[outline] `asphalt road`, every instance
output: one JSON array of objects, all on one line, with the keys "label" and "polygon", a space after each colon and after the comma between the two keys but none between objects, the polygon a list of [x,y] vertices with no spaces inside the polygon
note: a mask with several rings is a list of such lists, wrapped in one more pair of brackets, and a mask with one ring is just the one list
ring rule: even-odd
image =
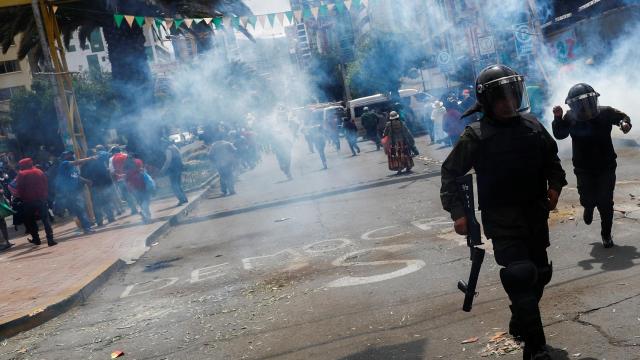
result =
[{"label": "asphalt road", "polygon": [[[287,182],[269,156],[258,168],[241,176],[236,197],[218,198],[215,188],[193,213],[187,215],[141,259],[111,279],[83,305],[38,328],[6,341],[0,348],[0,359],[105,359],[118,349],[129,359],[477,359],[493,350],[514,350],[506,340],[494,344],[488,339],[507,328],[508,301],[499,281],[497,268],[490,251],[483,267],[475,307],[471,314],[460,311],[463,296],[455,287],[457,280],[468,276],[469,262],[465,239],[452,233],[449,217],[441,210],[438,193],[440,184],[437,160],[420,159],[414,175],[396,177],[387,172],[383,155],[367,144],[356,158],[330,151],[328,171],[320,171],[320,161],[301,147],[296,149],[293,181]],[[555,359],[640,359],[640,276],[637,243],[640,187],[637,152],[629,150],[620,168],[615,233],[617,247],[606,251],[599,243],[599,229],[582,224],[575,189],[564,191],[560,210],[552,215],[552,246],[549,251],[556,271],[543,300],[543,318]],[[423,152],[441,158],[443,151],[423,147]],[[506,358],[520,358],[519,349]]]}]

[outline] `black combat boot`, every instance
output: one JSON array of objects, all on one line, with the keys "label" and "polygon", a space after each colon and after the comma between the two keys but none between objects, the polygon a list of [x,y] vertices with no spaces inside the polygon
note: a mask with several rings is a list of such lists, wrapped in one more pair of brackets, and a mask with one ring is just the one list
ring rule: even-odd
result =
[{"label": "black combat boot", "polygon": [[604,248],[612,248],[614,245],[613,238],[612,240],[612,236],[609,232],[609,234],[602,234],[602,240]]},{"label": "black combat boot", "polygon": [[593,219],[594,208],[592,207],[585,207],[584,210],[583,217],[585,224],[589,225],[592,223]]}]

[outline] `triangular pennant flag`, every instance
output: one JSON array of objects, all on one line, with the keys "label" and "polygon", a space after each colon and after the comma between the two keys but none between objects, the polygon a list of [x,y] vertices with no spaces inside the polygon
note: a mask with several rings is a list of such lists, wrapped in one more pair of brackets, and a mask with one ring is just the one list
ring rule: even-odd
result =
[{"label": "triangular pennant flag", "polygon": [[184,21],[184,19],[175,19],[174,21],[176,29],[180,28],[181,25]]},{"label": "triangular pennant flag", "polygon": [[265,23],[266,25],[266,16],[264,15],[258,15],[258,20],[262,28],[264,29],[266,28]]},{"label": "triangular pennant flag", "polygon": [[131,15],[125,15],[124,17],[126,22],[127,22],[130,27],[132,27],[135,19],[135,17]]},{"label": "triangular pennant flag", "polygon": [[368,7],[369,3],[369,0],[361,0],[362,5],[366,7]]},{"label": "triangular pennant flag", "polygon": [[285,14],[281,12],[280,12],[276,14],[276,16],[281,26],[284,26],[284,18]]},{"label": "triangular pennant flag", "polygon": [[275,13],[270,13],[272,14],[268,14],[267,17],[269,21],[271,27],[273,28],[275,19]]},{"label": "triangular pennant flag", "polygon": [[342,14],[343,13],[345,9],[345,5],[344,2],[340,1],[338,1],[335,3],[335,7],[338,14]]},{"label": "triangular pennant flag", "polygon": [[223,20],[223,25],[225,30],[227,30],[231,29],[231,18],[227,17],[224,17]]},{"label": "triangular pennant flag", "polygon": [[54,5],[52,7],[54,14],[56,14],[58,10],[58,6]]},{"label": "triangular pennant flag", "polygon": [[198,24],[204,20],[201,18],[194,18],[193,20],[195,24]]},{"label": "triangular pennant flag", "polygon": [[319,12],[319,8],[318,7],[314,7],[310,9],[311,13],[316,20],[318,17]]},{"label": "triangular pennant flag", "polygon": [[247,17],[240,17],[240,22],[245,29],[247,27],[248,19]]},{"label": "triangular pennant flag", "polygon": [[135,16],[135,21],[138,25],[139,27],[143,27],[143,26],[145,22],[145,17],[143,16]]},{"label": "triangular pennant flag", "polygon": [[302,21],[302,10],[297,10],[295,11],[294,12],[295,18],[298,23],[301,23]]},{"label": "triangular pennant flag", "polygon": [[328,11],[332,11],[334,8],[335,10],[336,4],[334,3],[330,3],[326,5],[328,10]]},{"label": "triangular pennant flag", "polygon": [[163,26],[163,20],[159,18],[155,18],[155,23],[156,27],[160,28],[161,27]]},{"label": "triangular pennant flag", "polygon": [[352,1],[350,0],[345,0],[344,3],[344,4],[348,10],[351,10],[352,5]]},{"label": "triangular pennant flag", "polygon": [[193,19],[188,18],[184,20],[185,24],[186,24],[187,28],[191,28],[193,21]]},{"label": "triangular pennant flag", "polygon": [[257,21],[257,17],[254,15],[248,17],[248,23],[255,29]]},{"label": "triangular pennant flag", "polygon": [[153,25],[155,20],[153,17],[145,17],[145,26],[149,27]]},{"label": "triangular pennant flag", "polygon": [[360,2],[362,1],[358,0],[352,0],[352,5],[351,9],[353,10],[357,10],[360,9]]},{"label": "triangular pennant flag", "polygon": [[310,8],[309,9],[308,7],[303,10],[303,16],[304,20],[309,20],[313,15]]},{"label": "triangular pennant flag", "polygon": [[169,31],[170,31],[173,25],[173,19],[165,19],[165,28]]},{"label": "triangular pennant flag", "polygon": [[239,28],[240,24],[240,18],[236,16],[233,16],[232,19],[232,26],[235,28]]},{"label": "triangular pennant flag", "polygon": [[[219,30],[222,28],[222,23],[223,19],[219,17],[216,18],[212,20],[214,24],[216,29]],[[208,23],[206,18],[204,20],[206,24],[209,24],[210,21],[211,23],[211,18]]]},{"label": "triangular pennant flag", "polygon": [[329,13],[327,5],[321,5],[319,8],[319,15],[322,16],[327,16]]},{"label": "triangular pennant flag", "polygon": [[124,18],[124,16],[120,14],[114,14],[114,19],[116,24],[118,28],[120,27]]},{"label": "triangular pennant flag", "polygon": [[[203,18],[203,21],[208,25],[212,22],[213,18]],[[222,23],[222,19],[220,18],[216,18],[216,20],[219,20],[220,24]]]},{"label": "triangular pennant flag", "polygon": [[288,19],[288,22],[291,24],[293,24],[293,18],[294,14],[293,11],[287,11],[285,14]]}]

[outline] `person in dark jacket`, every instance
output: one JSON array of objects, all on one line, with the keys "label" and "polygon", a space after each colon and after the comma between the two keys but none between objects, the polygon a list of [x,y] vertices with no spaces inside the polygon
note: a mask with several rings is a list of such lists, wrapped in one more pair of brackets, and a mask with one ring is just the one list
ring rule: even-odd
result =
[{"label": "person in dark jacket", "polygon": [[95,150],[90,150],[88,155],[97,157],[88,162],[84,165],[81,172],[83,177],[91,181],[92,185],[90,189],[96,223],[99,226],[103,226],[105,217],[109,223],[115,222],[115,205],[113,202],[113,182],[108,167],[108,161],[109,157],[107,153],[97,154]]},{"label": "person in dark jacket", "polygon": [[62,210],[66,209],[78,219],[85,234],[92,233],[91,224],[87,215],[83,193],[84,185],[91,186],[91,181],[81,176],[78,167],[83,165],[96,158],[75,159],[75,154],[71,151],[64,151],[61,155],[56,178],[56,207]]},{"label": "person in dark jacket", "polygon": [[370,110],[367,106],[363,110],[364,112],[361,117],[361,123],[366,132],[367,139],[374,142],[376,145],[376,150],[378,151],[382,148],[380,136],[377,129],[379,119],[375,112]]},{"label": "person in dark jacket", "polygon": [[37,222],[38,216],[41,220],[45,230],[48,246],[54,246],[58,244],[54,241],[53,231],[49,220],[47,204],[48,194],[48,183],[46,175],[39,169],[34,167],[32,159],[28,158],[23,158],[19,163],[20,170],[16,180],[17,191],[18,197],[23,201],[23,220],[27,230],[31,236],[30,242],[37,246],[41,244]]},{"label": "person in dark jacket", "polygon": [[617,126],[626,135],[632,127],[630,118],[624,113],[609,106],[599,106],[598,101],[599,94],[588,84],[581,83],[572,87],[566,100],[570,109],[563,117],[563,109],[559,106],[553,107],[554,118],[552,125],[554,136],[558,139],[564,139],[570,136],[572,140],[574,172],[577,178],[577,184],[581,204],[584,208],[583,218],[587,225],[592,224],[594,208],[598,209],[601,219],[601,235],[604,247],[609,248],[614,245],[611,233],[613,224],[613,198],[616,180],[617,156],[614,149],[611,135],[612,127]]},{"label": "person in dark jacket", "polygon": [[343,118],[343,128],[345,131],[345,136],[353,156],[357,156],[361,151],[357,143],[358,129],[354,122],[347,118]]},{"label": "person in dark jacket", "polygon": [[508,328],[511,334],[524,340],[523,360],[552,360],[548,352],[539,306],[545,286],[551,281],[552,267],[546,250],[550,245],[548,220],[549,212],[556,207],[561,190],[567,184],[566,175],[561,166],[556,141],[537,120],[527,112],[529,104],[525,89],[524,78],[508,67],[501,65],[494,65],[483,70],[476,81],[477,97],[484,115],[482,119],[468,126],[442,166],[442,180],[441,197],[443,208],[451,214],[455,230],[459,235],[467,235],[468,228],[462,199],[456,179],[465,175],[473,168],[476,173],[478,201],[485,235],[492,241],[496,263],[501,266],[500,278],[505,291],[510,298],[512,317]]},{"label": "person in dark jacket", "polygon": [[180,151],[174,143],[168,139],[162,139],[163,142],[166,147],[165,154],[165,161],[159,173],[167,173],[170,180],[172,190],[178,201],[177,207],[189,202],[182,188],[182,174],[184,167]]}]

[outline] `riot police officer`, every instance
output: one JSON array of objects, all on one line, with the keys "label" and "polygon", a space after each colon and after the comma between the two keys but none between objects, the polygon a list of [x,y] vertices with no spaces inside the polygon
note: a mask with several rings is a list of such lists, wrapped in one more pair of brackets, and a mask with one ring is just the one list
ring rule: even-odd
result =
[{"label": "riot police officer", "polygon": [[469,125],[442,166],[442,179],[441,198],[444,209],[451,213],[456,232],[462,235],[467,233],[467,224],[462,201],[457,191],[456,178],[465,175],[472,167],[477,175],[479,209],[482,213],[482,221],[486,237],[492,240],[496,262],[501,266],[500,276],[503,286],[511,301],[512,318],[508,328],[511,334],[525,341],[524,359],[549,359],[539,308],[539,304],[545,285],[549,283],[552,275],[552,265],[548,259],[546,248],[549,244],[548,212],[556,207],[561,190],[567,183],[557,154],[558,150],[556,142],[535,117],[528,114],[529,102],[523,77],[508,67],[501,65],[494,65],[483,69],[476,81],[476,92],[479,110],[484,114],[481,120]]},{"label": "riot police officer", "polygon": [[601,219],[601,235],[604,247],[609,248],[614,245],[611,233],[613,222],[613,198],[616,179],[617,156],[613,147],[611,135],[612,127],[617,125],[625,135],[632,129],[630,118],[624,113],[609,106],[599,106],[598,101],[599,94],[588,84],[581,83],[573,86],[570,90],[565,102],[571,108],[563,117],[563,109],[559,106],[553,107],[554,119],[552,124],[554,136],[558,139],[572,138],[574,172],[577,178],[577,183],[581,204],[584,208],[583,219],[588,226],[593,220],[594,207],[598,209]]}]

